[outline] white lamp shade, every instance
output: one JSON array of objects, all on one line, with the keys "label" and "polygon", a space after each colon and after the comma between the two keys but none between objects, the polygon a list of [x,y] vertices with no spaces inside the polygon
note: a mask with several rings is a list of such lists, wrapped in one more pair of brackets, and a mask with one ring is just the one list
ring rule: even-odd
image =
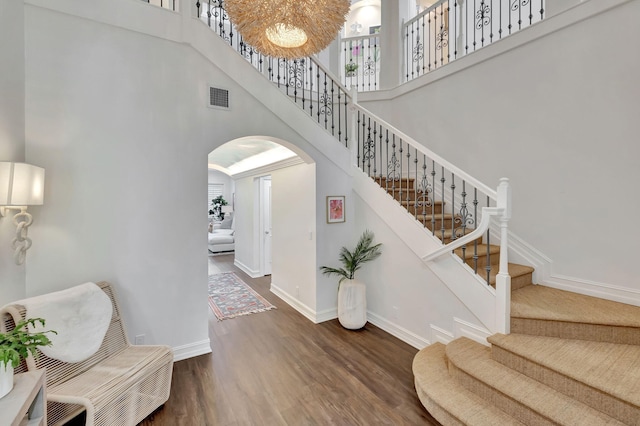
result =
[{"label": "white lamp shade", "polygon": [[24,163],[0,162],[0,206],[17,206],[42,205],[44,196],[44,169],[39,167]]},{"label": "white lamp shade", "polygon": [[224,213],[232,213],[233,211],[233,207],[228,205],[221,207],[221,212]]}]

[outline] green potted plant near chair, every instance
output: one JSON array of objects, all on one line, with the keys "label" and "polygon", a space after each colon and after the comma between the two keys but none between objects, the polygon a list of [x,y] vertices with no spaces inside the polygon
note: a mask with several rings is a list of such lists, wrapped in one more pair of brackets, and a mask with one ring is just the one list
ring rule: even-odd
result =
[{"label": "green potted plant near chair", "polygon": [[5,333],[0,333],[0,398],[10,392],[13,387],[13,375],[14,369],[20,365],[21,360],[27,358],[30,354],[34,356],[38,354],[37,348],[43,346],[50,346],[51,342],[46,333],[58,334],[52,330],[40,332],[30,332],[27,326],[36,327],[38,323],[44,328],[45,320],[41,318],[34,318],[21,321],[11,330]]},{"label": "green potted plant near chair", "polygon": [[355,248],[351,251],[345,247],[342,247],[339,254],[339,258],[343,266],[342,268],[335,268],[326,266],[322,266],[320,269],[324,275],[335,275],[339,276],[338,291],[338,318],[341,325],[348,329],[360,329],[367,323],[366,310],[366,289],[365,284],[359,281],[355,280],[355,273],[366,263],[376,259],[381,255],[381,243],[373,244],[374,234],[369,230],[365,230],[361,236]]},{"label": "green potted plant near chair", "polygon": [[213,199],[211,203],[212,207],[209,211],[209,214],[212,215],[214,220],[219,221],[225,220],[224,219],[225,214],[222,210],[222,206],[228,205],[227,201],[223,198],[222,194]]}]

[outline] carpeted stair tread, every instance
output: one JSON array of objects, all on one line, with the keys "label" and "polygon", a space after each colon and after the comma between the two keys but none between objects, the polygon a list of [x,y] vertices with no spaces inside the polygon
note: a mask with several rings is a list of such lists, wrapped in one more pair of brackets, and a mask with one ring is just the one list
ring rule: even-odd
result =
[{"label": "carpeted stair tread", "polygon": [[446,345],[446,353],[453,375],[470,390],[482,394],[483,398],[525,424],[546,425],[576,425],[576,419],[580,419],[580,425],[625,425],[619,421],[611,417],[499,363],[491,359],[491,349],[466,338],[459,338]]},{"label": "carpeted stair tread", "polygon": [[523,424],[496,407],[488,404],[483,399],[469,391],[459,384],[448,373],[447,362],[445,352],[445,346],[439,343],[435,343],[418,352],[413,361],[413,369],[416,390],[421,401],[430,413],[439,421],[445,425],[463,425],[490,426],[499,425],[503,426]]},{"label": "carpeted stair tread", "polygon": [[532,285],[512,292],[511,301],[511,317],[528,318],[592,324],[601,324],[631,327],[640,327],[640,307],[620,303],[538,285]]},{"label": "carpeted stair tread", "polygon": [[[508,263],[508,272],[511,278],[512,290],[515,290],[531,283],[530,277],[526,279],[525,283],[521,284],[517,284],[519,278],[534,273],[534,268],[529,266],[511,263]],[[490,270],[489,280],[489,284],[495,287],[496,277],[500,269],[496,267]]]},{"label": "carpeted stair tread", "polygon": [[[516,334],[512,333],[508,335],[497,334],[490,337],[488,341],[495,347],[516,355],[548,370],[559,374],[587,386],[589,391],[596,390],[634,407],[637,411],[638,424],[640,424],[640,346],[581,340],[574,340],[551,337]],[[520,361],[519,368],[526,368]],[[547,379],[552,375],[546,373]]]}]

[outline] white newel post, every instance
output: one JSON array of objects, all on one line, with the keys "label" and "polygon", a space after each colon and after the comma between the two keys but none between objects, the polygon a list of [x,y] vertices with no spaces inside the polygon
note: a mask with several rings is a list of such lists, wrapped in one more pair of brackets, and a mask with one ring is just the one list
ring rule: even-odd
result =
[{"label": "white newel post", "polygon": [[501,178],[497,191],[497,207],[503,210],[499,218],[500,224],[500,256],[499,271],[496,278],[496,323],[497,331],[504,334],[510,334],[510,310],[511,288],[511,278],[508,271],[508,222],[511,217],[511,188],[507,178]]}]

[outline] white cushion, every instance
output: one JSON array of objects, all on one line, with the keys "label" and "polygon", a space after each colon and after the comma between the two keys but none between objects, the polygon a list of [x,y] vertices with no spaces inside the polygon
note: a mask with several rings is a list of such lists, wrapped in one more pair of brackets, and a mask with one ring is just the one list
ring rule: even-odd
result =
[{"label": "white cushion", "polygon": [[228,235],[216,233],[209,233],[208,239],[208,243],[211,244],[227,244],[234,243],[234,239],[233,235]]}]

